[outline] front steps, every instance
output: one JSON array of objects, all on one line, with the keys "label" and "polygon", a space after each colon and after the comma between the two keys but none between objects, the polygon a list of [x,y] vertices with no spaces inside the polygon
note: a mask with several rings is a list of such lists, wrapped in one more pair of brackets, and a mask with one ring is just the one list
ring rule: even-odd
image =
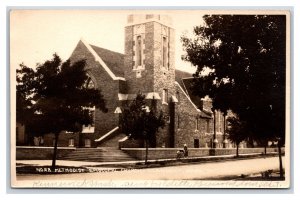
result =
[{"label": "front steps", "polygon": [[120,150],[115,147],[103,147],[101,148],[78,148],[70,153],[57,159],[62,160],[82,161],[93,162],[116,162],[129,161],[133,161],[137,159],[133,158],[127,154]]}]

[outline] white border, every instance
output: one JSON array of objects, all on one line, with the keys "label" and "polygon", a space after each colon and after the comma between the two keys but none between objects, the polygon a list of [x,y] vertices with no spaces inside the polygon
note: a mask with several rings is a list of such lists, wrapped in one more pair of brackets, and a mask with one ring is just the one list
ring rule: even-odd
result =
[{"label": "white border", "polygon": [[[222,0],[199,1],[188,0],[182,1],[174,0],[172,2],[157,0],[145,1],[113,0],[102,0],[101,3],[90,0],[85,1],[55,0],[34,1],[18,0],[2,0],[0,3],[1,9],[0,13],[1,19],[1,27],[8,27],[6,24],[6,6],[92,6],[111,6],[115,5],[122,6],[168,6],[172,3],[172,6],[188,6],[192,8],[192,6],[220,6],[232,7],[237,6],[253,6],[258,9],[262,6],[294,6],[294,35],[300,35],[299,30],[299,10],[300,8],[298,0],[247,0],[243,1],[233,0],[228,1]],[[144,196],[141,198],[151,199],[155,198],[154,195],[145,195],[142,193],[159,193],[155,196],[159,197],[161,193],[173,193],[172,198],[178,199],[193,198],[197,197],[187,197],[186,193],[201,194],[201,198],[218,199],[251,199],[256,197],[248,195],[245,196],[244,193],[260,193],[261,192],[253,190],[243,191],[207,191],[203,190],[199,191],[195,190],[187,192],[183,190],[177,191],[173,190],[165,191],[147,191],[135,192],[131,190],[131,192],[117,190],[95,191],[91,190],[87,192],[97,197],[97,193],[106,193],[105,197],[101,198],[110,198],[112,193],[139,193]],[[8,49],[5,45],[1,45],[0,59],[2,64],[0,68],[1,79],[0,86],[2,94],[1,103],[2,116],[1,125],[7,133],[9,129],[9,115],[7,108],[9,109],[8,99],[9,93],[9,82],[8,77],[7,59]],[[59,197],[61,195],[43,195],[40,193],[73,193],[73,195],[68,195],[68,198],[77,199],[81,199],[85,197],[77,194],[84,193],[83,191],[74,191],[68,192],[60,190],[52,191],[40,191],[36,190],[32,192],[26,191],[21,191],[21,193],[38,193],[41,195],[22,195],[21,199],[51,199]],[[297,155],[294,162],[295,166],[294,177],[294,191],[281,191],[281,193],[296,193],[293,195],[283,195],[291,199],[299,199],[299,170],[299,156]],[[2,164],[0,170],[2,174],[0,192],[1,199],[10,199],[16,196],[6,195],[7,191],[7,187],[10,183],[4,177],[8,174],[6,165]],[[291,106],[295,106],[291,114],[294,115],[294,122],[297,118],[297,114],[300,108],[293,102],[299,102],[299,92],[293,89],[297,87],[299,83],[299,79],[293,80],[293,77],[291,77],[294,82],[292,85],[292,93],[294,93],[294,99]],[[5,134],[5,138],[0,140],[1,156],[2,160],[6,160],[9,150],[7,141],[7,134]],[[292,60],[292,71],[296,78],[299,74],[299,68],[293,67],[294,66],[299,66],[299,56],[295,56],[294,64]],[[281,195],[273,194],[278,192],[274,191],[264,191],[263,193],[269,193],[268,198],[277,199],[281,199],[286,198]],[[299,152],[299,134],[295,134],[294,139],[295,143],[294,148],[294,152]],[[1,31],[1,44],[8,44],[6,42],[8,30],[4,31]],[[294,37],[294,49],[299,49],[299,37]],[[118,198],[127,199],[132,199],[133,194],[129,196],[123,194]],[[294,127],[291,127],[294,133],[299,133],[299,124]],[[238,195],[232,195],[232,193],[243,193]],[[216,195],[211,195],[211,193],[219,193]],[[185,194],[179,196],[180,192]],[[259,196],[262,198],[266,198],[266,196]],[[6,99],[2,97],[6,95]]]}]

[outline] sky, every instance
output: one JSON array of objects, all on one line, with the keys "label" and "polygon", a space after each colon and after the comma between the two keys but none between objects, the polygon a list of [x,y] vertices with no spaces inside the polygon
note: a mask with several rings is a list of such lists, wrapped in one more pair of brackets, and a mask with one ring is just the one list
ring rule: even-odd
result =
[{"label": "sky", "polygon": [[181,55],[184,54],[180,40],[180,36],[184,34],[192,36],[193,27],[203,23],[202,17],[204,13],[200,11],[173,11],[149,11],[125,10],[35,10],[15,10],[10,12],[10,62],[12,68],[17,68],[21,62],[30,67],[35,67],[37,63],[42,63],[46,60],[51,59],[55,52],[64,60],[68,59],[81,37],[90,44],[91,44],[117,52],[124,53],[124,27],[126,26],[128,14],[142,13],[149,14],[155,13],[166,14],[172,18],[173,24],[176,34],[175,65],[177,69],[190,72],[195,72],[196,68],[192,67],[190,63],[181,60]]}]

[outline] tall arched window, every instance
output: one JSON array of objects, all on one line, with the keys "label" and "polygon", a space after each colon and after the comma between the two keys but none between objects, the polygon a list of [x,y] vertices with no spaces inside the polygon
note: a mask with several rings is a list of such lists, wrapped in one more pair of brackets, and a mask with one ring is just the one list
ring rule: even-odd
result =
[{"label": "tall arched window", "polygon": [[163,67],[167,68],[165,67],[167,67],[167,62],[168,54],[167,49],[168,51],[167,46],[167,38],[165,37],[163,37],[163,45],[162,52],[163,50],[162,54],[163,60],[162,58],[162,63]]},{"label": "tall arched window", "polygon": [[[89,112],[93,120],[92,119],[92,123],[87,126],[83,125],[82,133],[94,133],[94,129],[95,123],[94,125],[95,119],[95,107],[91,107],[87,109],[89,109]],[[84,87],[89,89],[93,89],[95,88],[95,84],[90,76],[87,74],[88,77],[84,84]]]},{"label": "tall arched window", "polygon": [[141,36],[137,36],[137,41],[136,50],[137,62],[137,66],[142,66],[142,40]]}]

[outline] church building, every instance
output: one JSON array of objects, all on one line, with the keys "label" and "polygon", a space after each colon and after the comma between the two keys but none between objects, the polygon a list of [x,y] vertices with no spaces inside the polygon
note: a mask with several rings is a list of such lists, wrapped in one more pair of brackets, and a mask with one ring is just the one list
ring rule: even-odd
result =
[{"label": "church building", "polygon": [[[192,74],[175,69],[175,33],[170,17],[163,15],[148,15],[129,15],[127,19],[127,24],[125,27],[125,49],[124,54],[115,52],[90,44],[82,39],[78,43],[70,58],[71,62],[75,62],[82,59],[86,60],[86,68],[89,78],[88,87],[94,87],[101,90],[101,93],[105,99],[108,112],[104,113],[98,109],[94,109],[94,123],[88,126],[84,126],[82,133],[64,133],[60,136],[58,145],[63,146],[86,147],[143,147],[144,143],[139,143],[130,139],[119,130],[119,118],[122,113],[120,109],[125,102],[134,99],[139,92],[145,95],[145,99],[155,99],[158,110],[162,110],[166,118],[166,126],[157,133],[154,147],[163,147],[168,148],[181,147],[185,144],[190,148],[199,148],[212,147],[213,143],[218,147],[223,147],[223,142],[227,143],[224,136],[225,118],[221,112],[216,112],[215,117],[215,128],[216,136],[214,139],[214,116],[212,110],[212,101],[208,98],[200,98],[193,95],[190,88],[193,79]],[[46,134],[43,139],[43,146],[53,146],[54,134]]]}]

